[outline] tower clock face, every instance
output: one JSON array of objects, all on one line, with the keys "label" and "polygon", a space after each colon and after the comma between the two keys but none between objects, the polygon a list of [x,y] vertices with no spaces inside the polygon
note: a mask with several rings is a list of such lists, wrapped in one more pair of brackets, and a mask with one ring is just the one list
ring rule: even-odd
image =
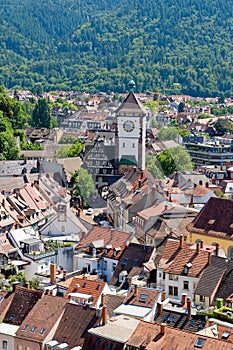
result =
[{"label": "tower clock face", "polygon": [[135,125],[133,121],[128,120],[123,123],[123,128],[125,132],[131,132],[135,129]]}]

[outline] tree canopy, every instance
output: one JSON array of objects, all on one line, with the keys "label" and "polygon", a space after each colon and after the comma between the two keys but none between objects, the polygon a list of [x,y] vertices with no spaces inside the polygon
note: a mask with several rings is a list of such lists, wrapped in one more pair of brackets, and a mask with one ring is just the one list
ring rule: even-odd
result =
[{"label": "tree canopy", "polygon": [[170,149],[167,149],[158,154],[156,158],[160,165],[165,175],[168,176],[174,172],[175,171],[191,171],[193,168],[193,164],[191,159],[187,151],[181,146],[180,146],[175,147]]},{"label": "tree canopy", "polygon": [[51,113],[48,100],[44,98],[40,98],[36,104],[32,112],[32,120],[31,124],[36,127],[40,127],[49,128],[51,127]]},{"label": "tree canopy", "polygon": [[82,200],[83,203],[87,203],[88,199],[95,189],[95,186],[94,181],[91,174],[89,174],[87,170],[82,168],[81,168],[77,170],[72,174],[71,181],[73,185],[72,196],[81,196]]},{"label": "tree canopy", "polygon": [[150,1],[142,0],[74,1],[70,2],[68,7],[66,1],[40,0],[40,6],[33,0],[2,2],[0,9],[0,31],[2,35],[0,45],[1,64],[0,71],[0,83],[11,89],[18,87],[32,89],[39,95],[43,91],[56,90],[109,91],[124,92],[131,77],[135,79],[138,92],[163,90],[167,94],[182,93],[194,96],[210,96],[221,97],[221,92],[226,96],[232,96],[233,92],[232,77],[233,73],[232,58],[233,47],[232,34],[232,23],[233,13],[232,0],[182,0],[172,1],[154,0]]}]

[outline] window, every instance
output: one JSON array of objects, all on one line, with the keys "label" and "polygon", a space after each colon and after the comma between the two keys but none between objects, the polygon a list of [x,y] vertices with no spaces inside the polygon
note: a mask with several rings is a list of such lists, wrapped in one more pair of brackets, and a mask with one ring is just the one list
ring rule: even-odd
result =
[{"label": "window", "polygon": [[205,302],[205,297],[202,295],[200,295],[200,302]]},{"label": "window", "polygon": [[169,275],[169,280],[172,280],[177,281],[178,279],[178,275],[170,274]]},{"label": "window", "polygon": [[116,267],[116,263],[113,263],[112,266],[112,271],[115,271]]},{"label": "window", "polygon": [[2,342],[2,350],[7,350],[7,342],[8,341],[4,340]]},{"label": "window", "polygon": [[125,148],[125,143],[123,141],[123,148]]},{"label": "window", "polygon": [[18,345],[17,348],[17,350],[22,350],[22,345]]},{"label": "window", "polygon": [[200,348],[202,348],[203,344],[204,343],[206,339],[202,338],[199,337],[196,342],[195,347]]},{"label": "window", "polygon": [[178,296],[178,287],[174,286],[169,286],[169,295]]},{"label": "window", "polygon": [[184,281],[183,284],[183,289],[185,290],[189,290],[189,282],[188,281]]}]

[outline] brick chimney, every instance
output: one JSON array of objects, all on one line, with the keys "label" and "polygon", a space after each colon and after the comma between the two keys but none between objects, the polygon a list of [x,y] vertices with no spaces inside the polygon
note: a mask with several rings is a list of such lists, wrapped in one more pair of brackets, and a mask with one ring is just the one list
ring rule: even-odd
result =
[{"label": "brick chimney", "polygon": [[50,284],[56,284],[56,264],[51,263],[50,266]]},{"label": "brick chimney", "polygon": [[184,293],[182,295],[182,306],[186,305],[187,303],[187,295],[188,294]]},{"label": "brick chimney", "polygon": [[105,304],[105,295],[103,294],[101,294],[101,306],[104,306]]},{"label": "brick chimney", "polygon": [[203,249],[203,241],[200,241],[200,248]]},{"label": "brick chimney", "polygon": [[136,297],[138,294],[138,285],[135,284],[134,287],[134,296]]},{"label": "brick chimney", "polygon": [[105,325],[107,322],[107,307],[104,305],[102,309],[102,325]]},{"label": "brick chimney", "polygon": [[162,315],[161,314],[163,310],[163,303],[162,302],[158,302],[157,305],[157,309],[158,315]]},{"label": "brick chimney", "polygon": [[30,288],[30,283],[28,282],[25,283],[25,288],[29,290]]},{"label": "brick chimney", "polygon": [[166,297],[166,291],[162,291],[162,301],[166,300],[167,295]]},{"label": "brick chimney", "polygon": [[180,244],[179,245],[181,249],[184,243],[184,236],[181,234],[179,238]]},{"label": "brick chimney", "polygon": [[196,253],[199,254],[200,252],[200,243],[197,242],[196,245]]},{"label": "brick chimney", "polygon": [[187,300],[187,304],[188,314],[188,319],[191,319],[192,306],[192,302],[190,296]]},{"label": "brick chimney", "polygon": [[165,323],[161,323],[160,326],[160,334],[164,335],[166,331],[166,324]]}]

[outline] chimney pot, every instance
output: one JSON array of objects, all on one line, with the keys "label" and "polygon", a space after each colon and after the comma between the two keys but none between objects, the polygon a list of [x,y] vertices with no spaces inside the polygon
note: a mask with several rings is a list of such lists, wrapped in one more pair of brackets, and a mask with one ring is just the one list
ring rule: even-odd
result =
[{"label": "chimney pot", "polygon": [[56,264],[51,263],[50,266],[50,284],[54,285],[55,283],[56,285]]},{"label": "chimney pot", "polygon": [[159,302],[158,301],[157,306],[158,315],[162,315],[161,314],[163,310],[163,302]]},{"label": "chimney pot", "polygon": [[135,284],[134,287],[134,296],[136,297],[138,294],[138,285]]},{"label": "chimney pot", "polygon": [[203,249],[203,241],[200,241],[200,248]]},{"label": "chimney pot", "polygon": [[104,306],[105,304],[105,295],[103,294],[101,294],[101,306]]},{"label": "chimney pot", "polygon": [[166,291],[163,291],[162,294],[162,301],[165,301],[166,299]]},{"label": "chimney pot", "polygon": [[191,319],[192,306],[192,302],[190,296],[187,300],[188,315],[188,319]]},{"label": "chimney pot", "polygon": [[107,307],[104,305],[102,309],[102,325],[105,325],[107,322]]},{"label": "chimney pot", "polygon": [[197,242],[196,245],[196,253],[199,254],[200,252],[200,243]]},{"label": "chimney pot", "polygon": [[67,277],[67,271],[65,270],[63,270],[63,281],[66,281]]},{"label": "chimney pot", "polygon": [[182,248],[184,241],[184,236],[181,234],[179,238],[180,242],[180,248]]},{"label": "chimney pot", "polygon": [[166,330],[166,324],[165,323],[161,323],[160,326],[160,332],[163,336],[165,334]]},{"label": "chimney pot", "polygon": [[182,306],[186,305],[187,303],[187,295],[188,294],[184,293],[182,295]]}]

